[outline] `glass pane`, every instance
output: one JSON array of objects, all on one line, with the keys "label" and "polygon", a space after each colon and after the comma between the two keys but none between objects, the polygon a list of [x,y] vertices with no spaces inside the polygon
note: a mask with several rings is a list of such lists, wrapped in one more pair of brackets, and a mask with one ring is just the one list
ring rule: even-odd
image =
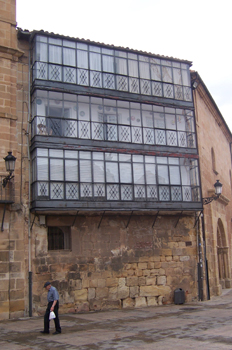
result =
[{"label": "glass pane", "polygon": [[177,158],[169,157],[168,160],[169,164],[172,164],[179,165],[179,158]]},{"label": "glass pane", "polygon": [[101,71],[101,55],[96,53],[90,53],[90,69],[93,70]]},{"label": "glass pane", "polygon": [[50,149],[49,151],[49,155],[50,157],[63,158],[63,150]]},{"label": "glass pane", "polygon": [[104,162],[102,161],[94,161],[93,164],[93,172],[94,182],[105,182],[104,169]]},{"label": "glass pane", "polygon": [[103,160],[104,158],[104,154],[101,152],[93,152],[92,155],[93,159],[96,160]]},{"label": "glass pane", "polygon": [[168,145],[171,146],[177,146],[177,135],[176,131],[172,131],[168,130],[166,134],[167,142]]},{"label": "glass pane", "polygon": [[116,182],[117,183],[119,182],[118,169],[118,163],[116,163],[106,162],[106,180],[109,184],[109,182],[114,183]]},{"label": "glass pane", "polygon": [[175,115],[167,114],[165,115],[166,123],[166,127],[167,129],[171,129],[175,130],[176,128],[176,124]]},{"label": "glass pane", "polygon": [[76,151],[65,151],[65,158],[69,158],[76,159],[78,158],[78,152]]},{"label": "glass pane", "polygon": [[88,53],[86,51],[78,50],[77,51],[77,67],[82,68],[83,68],[87,69],[88,67]]},{"label": "glass pane", "polygon": [[172,69],[168,67],[162,67],[162,76],[163,80],[162,78],[163,81],[171,83],[172,81]]},{"label": "glass pane", "polygon": [[83,182],[92,182],[92,178],[91,165],[91,161],[87,160],[80,160],[80,181]]},{"label": "glass pane", "polygon": [[114,70],[114,58],[110,56],[106,56],[104,55],[102,56],[103,64],[103,71],[110,72],[112,72],[113,74]]},{"label": "glass pane", "polygon": [[47,42],[47,37],[41,36],[36,36],[36,40],[39,41],[43,42]]},{"label": "glass pane", "polygon": [[182,185],[190,185],[190,167],[186,164],[185,166],[181,166],[181,179]]},{"label": "glass pane", "polygon": [[82,103],[78,103],[78,119],[80,120],[84,120],[88,121],[90,119],[89,110],[89,104]]},{"label": "glass pane", "polygon": [[100,48],[96,46],[89,46],[89,50],[95,52],[99,52],[100,53],[101,52],[101,48]]},{"label": "glass pane", "polygon": [[125,57],[126,58],[127,57],[127,53],[122,51],[115,51],[115,55],[121,57]]},{"label": "glass pane", "polygon": [[61,64],[62,62],[62,52],[61,47],[57,46],[49,45],[49,62]]},{"label": "glass pane", "polygon": [[63,159],[51,159],[50,162],[50,180],[63,181]]},{"label": "glass pane", "polygon": [[42,43],[38,42],[36,44],[36,61],[40,61],[47,62],[47,44]]},{"label": "glass pane", "polygon": [[37,179],[40,180],[48,180],[48,159],[46,158],[37,158]]},{"label": "glass pane", "polygon": [[153,156],[145,156],[145,163],[155,163],[155,157]]},{"label": "glass pane", "polygon": [[64,115],[63,113],[64,118],[69,118],[76,119],[77,117],[77,106],[75,102],[68,101],[64,101]]},{"label": "glass pane", "polygon": [[91,105],[91,120],[94,121],[101,122],[102,124],[104,120],[103,105],[99,105],[101,104],[97,105]]},{"label": "glass pane", "polygon": [[133,163],[133,167],[134,183],[137,184],[143,184],[145,183],[144,172],[144,167],[142,162],[142,164],[140,163]]},{"label": "glass pane", "polygon": [[63,48],[63,64],[65,65],[72,66],[76,66],[75,57],[75,50],[70,48]]},{"label": "glass pane", "polygon": [[131,155],[127,154],[119,154],[119,161],[124,162],[131,162]]},{"label": "glass pane", "polygon": [[140,74],[140,78],[149,79],[150,79],[150,75],[149,64],[144,62],[139,62]]},{"label": "glass pane", "polygon": [[132,175],[131,168],[131,164],[125,163],[120,163],[120,182],[123,183],[131,183],[132,181]]},{"label": "glass pane", "polygon": [[136,110],[132,109],[131,112],[131,125],[140,126],[141,124],[141,117],[140,110]]},{"label": "glass pane", "polygon": [[128,58],[131,59],[137,60],[137,55],[132,53],[128,53]]},{"label": "glass pane", "polygon": [[130,120],[129,109],[118,108],[118,122],[119,124],[123,124],[130,125]]},{"label": "glass pane", "polygon": [[46,112],[48,103],[47,98],[46,98],[42,96],[37,96],[36,101],[35,99],[33,103],[34,109],[33,107],[34,113],[34,115],[42,116],[46,116]]},{"label": "glass pane", "polygon": [[139,62],[130,60],[128,61],[129,65],[129,76],[136,77],[138,77],[138,63]]},{"label": "glass pane", "polygon": [[108,49],[102,48],[102,52],[103,54],[112,55],[114,54],[114,50],[110,50]]},{"label": "glass pane", "polygon": [[157,163],[163,164],[167,164],[168,158],[166,157],[156,157]]},{"label": "glass pane", "polygon": [[149,184],[156,184],[156,169],[155,164],[145,164],[146,178],[146,183]]},{"label": "glass pane", "polygon": [[62,40],[61,39],[49,37],[48,39],[50,44],[51,43],[57,45],[62,45]]},{"label": "glass pane", "polygon": [[[116,111],[116,108],[115,110],[116,106],[116,101],[108,99],[104,99],[104,105],[107,106],[115,107],[113,108],[112,110]],[[107,108],[109,107],[105,107]],[[109,111],[108,109],[107,111]]]},{"label": "glass pane", "polygon": [[186,130],[185,125],[185,116],[183,115],[177,115],[177,130],[181,130],[184,131]]},{"label": "glass pane", "polygon": [[46,149],[38,148],[37,151],[37,156],[45,156],[43,157],[48,156],[48,150]]},{"label": "glass pane", "polygon": [[127,60],[119,58],[114,59],[116,60],[116,73],[124,75],[127,75]]},{"label": "glass pane", "polygon": [[143,121],[143,126],[146,127],[153,128],[153,113],[148,111],[142,111]]},{"label": "glass pane", "polygon": [[80,151],[79,154],[79,158],[84,159],[91,159],[91,152]]},{"label": "glass pane", "polygon": [[158,178],[159,184],[169,184],[168,171],[168,167],[164,165],[159,165],[157,166],[158,170]]},{"label": "glass pane", "polygon": [[143,163],[143,156],[141,155],[133,155],[133,162],[138,162]]},{"label": "glass pane", "polygon": [[108,160],[113,161],[117,161],[118,159],[118,154],[114,153],[105,153],[105,159]]},{"label": "glass pane", "polygon": [[170,198],[169,187],[165,186],[159,186],[159,197],[160,201],[170,201]]},{"label": "glass pane", "polygon": [[76,160],[65,160],[65,180],[68,181],[72,181],[74,182],[78,181],[78,161]]},{"label": "glass pane", "polygon": [[190,171],[191,185],[198,186],[199,186],[199,181],[198,170],[197,161],[195,160],[191,160],[190,163],[191,164],[190,167]]},{"label": "glass pane", "polygon": [[175,166],[171,166],[169,167],[170,175],[170,183],[173,184],[179,185],[180,183],[180,174],[179,167]]},{"label": "glass pane", "polygon": [[81,121],[77,124],[79,124],[79,137],[85,139],[89,139],[90,137],[90,122],[86,121]]},{"label": "glass pane", "polygon": [[78,49],[87,50],[88,49],[88,45],[82,43],[78,43],[76,44]]},{"label": "glass pane", "polygon": [[154,113],[154,124],[155,128],[165,128],[165,123],[164,114],[162,113]]},{"label": "glass pane", "polygon": [[190,86],[190,76],[189,71],[185,70],[182,70],[182,73],[183,85],[188,86]]},{"label": "glass pane", "polygon": [[182,85],[180,84],[182,84],[181,74],[181,70],[179,69],[173,69],[174,80],[174,84]]},{"label": "glass pane", "polygon": [[152,63],[151,68],[151,79],[154,80],[161,81],[161,69],[159,65],[153,65]]},{"label": "glass pane", "polygon": [[75,42],[70,41],[66,40],[63,40],[63,46],[72,47],[70,48],[75,48],[76,44],[75,46]]},{"label": "glass pane", "polygon": [[155,132],[155,143],[161,145],[165,145],[166,143],[166,137],[165,132],[164,130],[156,129]]}]

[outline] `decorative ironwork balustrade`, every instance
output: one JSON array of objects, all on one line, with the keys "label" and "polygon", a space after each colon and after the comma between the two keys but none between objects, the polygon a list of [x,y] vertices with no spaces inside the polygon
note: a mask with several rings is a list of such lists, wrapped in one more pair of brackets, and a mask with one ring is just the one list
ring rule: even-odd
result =
[{"label": "decorative ironwork balustrade", "polygon": [[195,133],[185,131],[151,128],[140,126],[114,124],[110,123],[102,122],[79,120],[52,117],[36,116],[32,122],[32,137],[38,135],[56,137],[63,137],[109,141],[114,141],[139,144],[152,145],[164,145],[176,147],[196,148]]}]

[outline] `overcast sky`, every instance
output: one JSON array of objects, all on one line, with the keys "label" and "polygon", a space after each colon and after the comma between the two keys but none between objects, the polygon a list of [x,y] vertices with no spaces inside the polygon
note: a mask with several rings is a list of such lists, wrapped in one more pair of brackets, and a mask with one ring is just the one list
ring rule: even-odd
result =
[{"label": "overcast sky", "polygon": [[119,0],[115,1],[109,0],[42,0],[38,1],[30,0],[16,0],[17,6],[17,26],[23,29],[34,30],[43,30],[73,37],[88,39],[99,42],[150,52],[156,54],[188,60],[193,62],[192,69],[197,70],[211,94],[229,127],[232,132],[232,44],[232,22],[231,18],[232,6],[232,0],[193,0]]}]

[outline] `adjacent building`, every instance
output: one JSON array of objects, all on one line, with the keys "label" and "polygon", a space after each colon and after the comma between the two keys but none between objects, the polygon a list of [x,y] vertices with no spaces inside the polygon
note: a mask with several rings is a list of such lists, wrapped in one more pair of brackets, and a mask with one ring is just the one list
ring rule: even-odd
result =
[{"label": "adjacent building", "polygon": [[218,178],[223,185],[222,195],[218,199],[204,206],[204,216],[206,255],[208,263],[209,281],[210,293],[213,295],[220,295],[222,288],[231,288],[231,214],[232,210],[231,203],[231,198],[232,185],[231,178],[231,153],[232,135],[208,89],[197,72],[191,72],[192,83],[195,87],[193,91],[197,130],[198,144],[201,174],[202,192],[204,198],[212,196],[214,192],[213,185]]}]

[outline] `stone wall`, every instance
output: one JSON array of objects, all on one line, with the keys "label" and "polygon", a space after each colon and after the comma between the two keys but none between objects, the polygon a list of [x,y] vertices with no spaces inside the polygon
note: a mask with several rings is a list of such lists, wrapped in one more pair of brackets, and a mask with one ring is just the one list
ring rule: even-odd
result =
[{"label": "stone wall", "polygon": [[[0,214],[2,229],[0,237],[0,319],[20,317],[27,314],[27,300],[25,296],[27,295],[27,258],[28,254],[27,245],[27,224],[29,212],[28,199],[28,173],[27,140],[26,136],[28,108],[28,56],[23,54],[26,47],[20,47],[17,38],[15,14],[16,5],[14,0],[0,0],[0,126],[0,140],[1,144],[0,151],[0,175],[7,176],[4,159],[10,150],[17,159],[12,184],[14,188],[14,196],[11,198],[15,203],[5,205],[4,198],[1,198],[0,205]],[[9,183],[6,188],[8,190]]]},{"label": "stone wall", "polygon": [[[33,282],[33,307],[34,315],[43,313],[46,302],[46,292],[43,288],[44,281],[50,280],[60,293],[61,312],[77,312],[93,310],[101,310],[109,308],[121,308],[159,305],[173,302],[174,290],[179,287],[186,291],[186,299],[189,301],[197,297],[197,262],[196,233],[194,227],[194,217],[184,216],[175,227],[179,216],[159,216],[153,228],[154,216],[136,216],[132,217],[127,229],[128,215],[104,216],[99,230],[100,216],[78,216],[72,229],[72,251],[47,251],[47,227],[42,227],[36,222],[33,234],[35,242],[35,256],[33,262],[34,267]],[[67,225],[74,222],[74,217],[63,217],[47,217],[47,225]]]},{"label": "stone wall", "polygon": [[[232,136],[215,103],[212,99],[202,81],[196,73],[192,73],[192,77],[198,80],[198,86],[194,93],[194,98],[196,118],[200,165],[201,171],[201,180],[203,197],[214,196],[214,188],[213,186],[218,178],[223,185],[222,192],[220,199],[204,206],[205,228],[207,255],[209,270],[209,275],[210,291],[211,295],[217,295],[221,293],[221,287],[219,279],[218,256],[218,244],[217,239],[218,221],[221,220],[225,233],[226,245],[228,249],[228,260],[225,267],[229,270],[229,275],[231,275],[231,219],[232,203],[231,158],[231,149]],[[213,148],[215,161],[213,165],[212,158],[212,150]],[[231,281],[228,281],[228,286],[232,286]]]}]

